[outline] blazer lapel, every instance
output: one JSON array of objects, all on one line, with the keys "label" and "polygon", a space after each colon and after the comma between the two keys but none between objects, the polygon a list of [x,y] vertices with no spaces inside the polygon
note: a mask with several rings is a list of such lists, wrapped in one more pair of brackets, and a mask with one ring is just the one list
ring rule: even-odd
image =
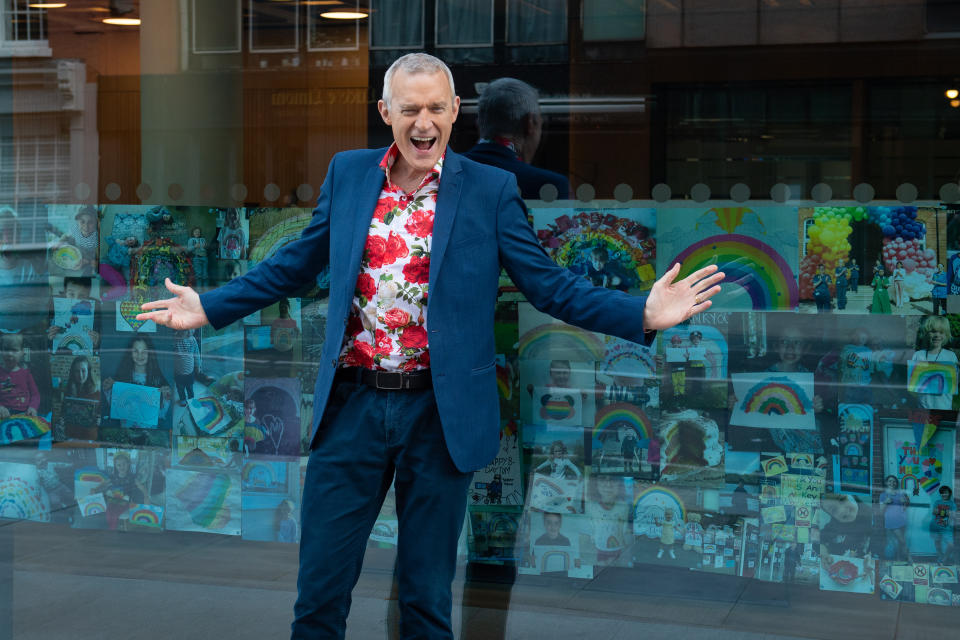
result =
[{"label": "blazer lapel", "polygon": [[448,147],[441,176],[435,213],[430,255],[429,291],[433,290],[436,276],[441,266],[449,240],[454,220],[458,209],[462,185],[462,168],[459,156],[453,153]]},{"label": "blazer lapel", "polygon": [[356,207],[349,217],[351,230],[349,267],[352,271],[352,280],[348,283],[352,291],[355,284],[373,213],[382,190],[385,179],[385,173],[379,168],[379,159],[375,165],[369,169],[363,181],[358,183],[354,200]]}]

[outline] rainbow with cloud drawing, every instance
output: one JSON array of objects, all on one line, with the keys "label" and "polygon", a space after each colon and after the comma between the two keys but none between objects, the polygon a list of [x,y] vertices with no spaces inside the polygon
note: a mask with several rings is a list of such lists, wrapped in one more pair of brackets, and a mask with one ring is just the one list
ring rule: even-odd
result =
[{"label": "rainbow with cloud drawing", "polygon": [[600,441],[600,437],[604,431],[611,430],[616,434],[623,427],[631,429],[636,433],[639,446],[647,446],[651,438],[654,437],[652,424],[650,419],[642,409],[629,403],[615,403],[602,408],[596,412],[593,436],[595,440]]},{"label": "rainbow with cloud drawing", "polygon": [[907,390],[919,394],[934,394],[938,395],[953,394],[957,393],[957,367],[951,363],[917,361],[911,360],[908,363],[908,371]]}]

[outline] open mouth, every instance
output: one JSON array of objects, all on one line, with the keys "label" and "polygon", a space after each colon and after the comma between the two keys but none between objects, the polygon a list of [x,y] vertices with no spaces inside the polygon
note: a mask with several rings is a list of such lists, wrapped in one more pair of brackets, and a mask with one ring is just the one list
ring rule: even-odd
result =
[{"label": "open mouth", "polygon": [[434,137],[411,137],[410,139],[413,145],[419,150],[428,151],[432,148],[435,143],[437,139]]}]

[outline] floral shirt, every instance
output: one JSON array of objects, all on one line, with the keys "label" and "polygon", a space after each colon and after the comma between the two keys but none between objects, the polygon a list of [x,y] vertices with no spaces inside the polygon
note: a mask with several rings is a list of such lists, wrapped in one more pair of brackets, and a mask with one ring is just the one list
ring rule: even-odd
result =
[{"label": "floral shirt", "polygon": [[387,176],[372,217],[340,357],[341,365],[392,371],[407,371],[429,368],[426,319],[431,242],[439,181],[444,160],[442,156],[416,189],[408,194],[390,181],[390,170],[400,153],[395,142],[387,152],[380,164]]}]

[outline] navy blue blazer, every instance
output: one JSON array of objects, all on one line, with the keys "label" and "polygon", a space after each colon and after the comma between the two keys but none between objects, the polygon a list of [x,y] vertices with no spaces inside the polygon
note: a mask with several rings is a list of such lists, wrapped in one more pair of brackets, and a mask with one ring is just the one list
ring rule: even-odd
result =
[{"label": "navy blue blazer", "polygon": [[485,142],[476,145],[466,152],[464,156],[477,162],[501,168],[515,175],[523,198],[528,199],[540,199],[540,190],[543,185],[550,184],[555,185],[558,191],[557,199],[568,199],[570,191],[569,181],[561,174],[527,164],[518,159],[512,150],[500,144],[493,142]]},{"label": "navy blue blazer", "polygon": [[[431,249],[427,320],[433,386],[449,454],[460,471],[482,469],[498,453],[500,425],[495,370],[494,315],[501,265],[535,308],[571,324],[637,342],[644,342],[642,323],[645,298],[592,286],[590,282],[555,264],[540,246],[526,218],[526,209],[513,174],[465,159],[448,149],[440,182]],[[245,274],[200,297],[210,323],[217,329],[289,295],[311,282],[325,265],[331,265],[326,339],[314,394],[313,440],[327,401],[338,361],[371,218],[386,176],[379,163],[387,149],[347,151],[337,154],[331,162],[311,221],[300,237]]]}]

